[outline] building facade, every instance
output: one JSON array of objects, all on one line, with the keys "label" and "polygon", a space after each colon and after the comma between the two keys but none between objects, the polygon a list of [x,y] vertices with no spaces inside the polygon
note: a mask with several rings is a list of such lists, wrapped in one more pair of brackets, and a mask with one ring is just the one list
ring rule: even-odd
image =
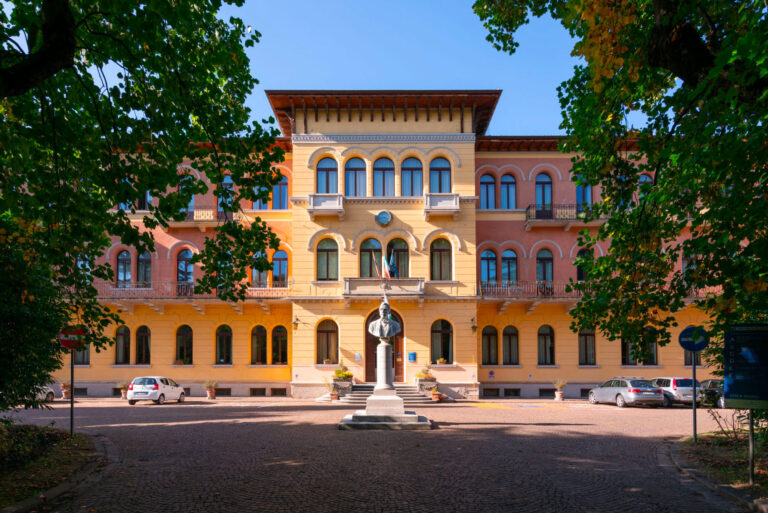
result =
[{"label": "building facade", "polygon": [[[240,222],[267,221],[282,243],[269,254],[272,272],[252,272],[246,301],[235,304],[194,293],[191,283],[202,271],[188,262],[218,221],[215,195],[195,196],[185,220],[155,231],[156,253],[143,255],[116,242],[104,256],[116,271],[116,282],[96,284],[102,301],[121,311],[126,325],[114,327],[116,344],[101,353],[86,350],[77,355],[76,392],[94,396],[114,394],[116,383],[141,375],[166,375],[186,386],[192,395],[203,395],[203,381],[218,380],[220,394],[315,397],[325,392],[325,383],[343,362],[360,382],[375,382],[376,341],[365,330],[385,292],[403,330],[394,343],[395,381],[410,382],[428,365],[445,393],[458,397],[549,397],[556,379],[567,379],[566,397],[575,397],[613,375],[689,375],[691,360],[676,343],[657,350],[653,360],[639,363],[624,344],[604,340],[597,332],[572,333],[569,312],[579,297],[566,289],[567,280],[583,278],[575,265],[578,231],[599,226],[582,222],[583,208],[599,198],[599,188],[577,187],[571,178],[571,156],[557,152],[557,137],[497,137],[484,135],[501,91],[456,91],[267,91],[268,96],[284,136],[277,141],[286,149],[286,161],[277,166],[284,177],[268,204],[241,205]],[[678,313],[679,330],[705,321],[705,314],[691,307]],[[392,267],[393,279],[381,280],[384,261]],[[131,217],[140,225],[144,214],[139,211]],[[67,380],[65,370],[56,378]]]}]

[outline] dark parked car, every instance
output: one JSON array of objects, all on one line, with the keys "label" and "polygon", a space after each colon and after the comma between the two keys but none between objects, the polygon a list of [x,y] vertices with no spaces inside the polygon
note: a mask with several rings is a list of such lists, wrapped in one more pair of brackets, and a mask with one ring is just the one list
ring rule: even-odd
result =
[{"label": "dark parked car", "polygon": [[723,380],[719,379],[708,379],[701,382],[701,390],[704,395],[704,400],[707,404],[716,406],[719,408],[724,408],[723,387]]}]

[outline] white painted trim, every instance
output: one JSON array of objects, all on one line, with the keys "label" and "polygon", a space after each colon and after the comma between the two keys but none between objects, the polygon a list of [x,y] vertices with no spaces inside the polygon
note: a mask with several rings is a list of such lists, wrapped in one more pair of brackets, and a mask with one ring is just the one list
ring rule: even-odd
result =
[{"label": "white painted trim", "polygon": [[307,167],[314,170],[317,163],[323,157],[329,157],[336,161],[337,165],[337,173],[339,172],[340,166],[340,162],[342,158],[341,154],[336,148],[328,146],[324,146],[313,151],[308,158],[307,163]]},{"label": "white painted trim", "polygon": [[312,235],[309,239],[307,249],[308,251],[313,252],[318,242],[325,236],[329,236],[335,240],[340,247],[346,251],[347,247],[346,240],[341,233],[335,230],[327,228],[319,230]]},{"label": "white painted trim", "polygon": [[476,139],[475,133],[335,133],[325,133],[323,134],[293,134],[291,139],[294,144],[308,143],[339,144],[391,143],[474,143]]},{"label": "white painted trim", "polygon": [[[386,249],[386,245],[392,240],[397,237],[394,235],[400,234],[404,234],[405,238],[410,240],[412,244],[410,250],[415,252],[420,250],[418,240],[412,233],[400,228],[391,228],[383,234],[385,238],[384,248]],[[409,261],[410,264],[410,258]]]},{"label": "white painted trim", "polygon": [[185,244],[190,246],[194,251],[194,253],[198,254],[200,253],[199,249],[193,242],[186,240],[178,240],[168,248],[167,258],[165,259],[170,260],[171,254],[175,252],[173,250],[176,246]]},{"label": "white painted trim", "polygon": [[564,254],[562,248],[555,242],[551,240],[547,239],[541,239],[532,245],[529,251],[529,255],[533,258],[534,253],[534,249],[540,244],[545,243],[549,243],[556,247],[558,249],[560,256],[561,260],[564,256]]},{"label": "white painted trim", "polygon": [[549,168],[554,169],[557,173],[560,181],[562,182],[563,180],[562,174],[559,168],[550,163],[540,163],[532,168],[528,175],[528,181],[532,180],[533,175],[538,169],[543,168]]},{"label": "white painted trim", "polygon": [[[574,258],[574,252],[575,250],[578,246],[578,242],[575,242],[569,253],[569,258],[572,259]],[[602,248],[597,244],[594,245],[596,246],[599,251],[601,256],[605,256]]]},{"label": "white painted trim", "polygon": [[284,165],[278,164],[273,164],[272,167],[275,168],[286,171],[288,175],[293,176],[293,174],[292,169]]},{"label": "white painted trim", "polygon": [[428,249],[432,241],[442,235],[445,236],[452,241],[455,250],[465,251],[460,238],[452,231],[442,228],[437,228],[426,235],[422,242],[422,248]]},{"label": "white painted trim", "polygon": [[181,170],[183,169],[192,171],[192,175],[193,173],[197,179],[201,178],[200,172],[190,165],[185,163],[186,164],[181,164],[177,166],[177,170]]},{"label": "white painted trim", "polygon": [[351,238],[352,241],[350,247],[350,251],[354,251],[360,246],[358,245],[363,241],[359,239],[364,237],[365,239],[372,238],[376,239],[383,246],[383,241],[385,234],[377,228],[369,227],[361,230]]},{"label": "white painted trim", "polygon": [[505,249],[512,249],[510,248],[504,248],[504,246],[510,244],[514,244],[518,246],[522,252],[522,258],[527,258],[527,254],[525,249],[523,245],[519,242],[514,240],[507,240],[500,243],[499,242],[487,240],[482,242],[477,245],[476,250],[478,253],[481,252],[481,248],[486,244],[490,246],[492,245],[496,247],[499,251],[503,251]]},{"label": "white painted trim", "polygon": [[431,149],[426,153],[426,157],[428,164],[426,171],[428,172],[429,163],[435,158],[442,156],[450,161],[452,159],[452,168],[451,172],[452,176],[452,186],[456,184],[455,175],[456,169],[461,167],[461,160],[458,155],[453,149],[444,146],[440,146]]},{"label": "white painted trim", "polygon": [[474,171],[476,175],[487,168],[496,171],[499,179],[505,174],[508,169],[514,169],[519,173],[519,177],[514,175],[516,179],[518,178],[522,181],[527,181],[526,175],[524,171],[518,166],[513,164],[506,164],[499,167],[492,164],[484,164]]}]

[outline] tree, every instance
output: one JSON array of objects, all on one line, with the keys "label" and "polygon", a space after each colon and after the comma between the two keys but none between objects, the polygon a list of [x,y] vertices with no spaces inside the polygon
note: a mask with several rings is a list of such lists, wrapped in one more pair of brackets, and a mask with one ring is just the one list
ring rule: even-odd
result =
[{"label": "tree", "polygon": [[[581,232],[580,244],[588,250],[599,240],[611,242],[607,255],[594,258],[589,251],[575,262],[587,270],[587,281],[573,286],[584,294],[574,311],[574,329],[596,327],[611,340],[624,337],[641,353],[648,343],[669,343],[669,327],[675,325],[674,313],[692,301],[709,314],[712,333],[721,333],[730,323],[764,321],[768,312],[768,236],[766,221],[768,201],[768,10],[763,2],[718,3],[683,0],[549,1],[477,0],[473,7],[489,31],[488,39],[498,49],[512,53],[516,50],[515,31],[534,17],[549,15],[561,22],[575,40],[573,54],[581,58],[572,75],[558,90],[567,137],[560,149],[578,154],[573,160],[573,173],[581,183],[602,186],[603,198],[591,211],[591,217],[608,219],[595,233]],[[629,127],[626,116],[639,113],[648,120],[641,127]]]},{"label": "tree", "polygon": [[[243,103],[257,81],[252,77],[245,47],[254,46],[260,35],[237,18],[217,18],[222,1],[161,2],[42,0],[10,4],[0,11],[0,209],[16,239],[0,236],[0,253],[8,256],[3,273],[12,273],[12,291],[35,315],[14,317],[9,310],[2,313],[4,350],[20,359],[30,358],[38,346],[26,344],[28,337],[12,338],[8,333],[35,333],[37,343],[52,343],[65,322],[85,328],[89,343],[98,350],[112,341],[103,329],[121,319],[98,302],[93,279],[111,280],[114,274],[109,264],[96,264],[115,237],[141,252],[154,250],[152,229],[184,218],[183,210],[193,195],[207,192],[205,177],[216,185],[229,173],[235,188],[217,187],[215,191],[225,215],[197,259],[206,273],[196,286],[199,292],[216,290],[223,299],[236,300],[244,298],[246,272],[267,246],[277,248],[277,238],[262,221],[240,224],[233,215],[241,201],[267,200],[280,175],[272,166],[284,153],[273,143],[277,132],[249,121],[250,112]],[[152,198],[141,228],[129,218],[148,196]],[[23,282],[37,282],[44,292],[24,301]],[[42,384],[42,373],[25,371],[36,379],[17,379],[15,385]],[[4,365],[0,379],[4,395],[14,378]],[[24,238],[25,258],[11,256],[19,237]],[[35,325],[36,315],[52,308],[50,321]],[[254,266],[265,271],[271,264],[261,255]],[[201,178],[187,167],[179,167],[183,161],[199,172]],[[51,370],[49,361],[34,368]],[[227,1],[242,6],[243,0]]]}]

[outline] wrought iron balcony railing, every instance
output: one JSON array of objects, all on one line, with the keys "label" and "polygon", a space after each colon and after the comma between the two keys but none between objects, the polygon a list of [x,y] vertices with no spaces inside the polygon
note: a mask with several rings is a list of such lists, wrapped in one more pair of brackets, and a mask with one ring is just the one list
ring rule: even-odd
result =
[{"label": "wrought iron balcony railing", "polygon": [[478,295],[486,297],[511,298],[577,298],[581,296],[581,292],[576,290],[566,291],[567,281],[504,281],[500,282],[481,282],[478,286]]},{"label": "wrought iron balcony railing", "polygon": [[552,204],[530,204],[526,210],[526,220],[550,220],[577,221],[585,219],[590,207],[588,204],[562,204],[558,205]]},{"label": "wrought iron balcony railing", "polygon": [[[97,290],[99,299],[129,300],[170,299],[189,298],[214,299],[218,296],[214,293],[196,293],[194,289],[194,283],[188,282],[154,282],[94,282],[94,286]],[[283,281],[249,287],[246,291],[246,299],[285,297],[289,295],[291,290],[291,283]]]}]

